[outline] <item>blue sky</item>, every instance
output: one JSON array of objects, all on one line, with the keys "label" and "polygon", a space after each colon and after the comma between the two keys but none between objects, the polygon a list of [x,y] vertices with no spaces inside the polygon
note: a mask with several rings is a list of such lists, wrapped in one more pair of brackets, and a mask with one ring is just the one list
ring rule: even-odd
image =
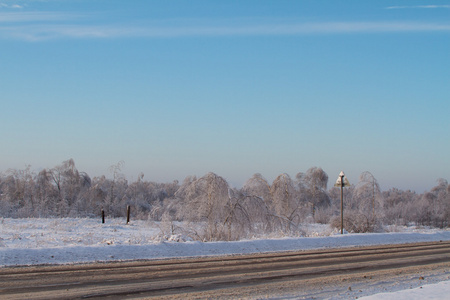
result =
[{"label": "blue sky", "polygon": [[356,183],[361,172],[370,171],[385,189],[395,187],[423,192],[434,186],[438,178],[450,179],[450,1],[214,1],[194,1],[30,0],[16,1],[0,0],[0,173],[10,168],[21,169],[30,164],[33,170],[53,167],[70,158],[74,159],[78,168],[93,176],[108,175],[110,166],[124,160],[123,171],[131,181],[142,172],[147,180],[163,182],[183,179],[188,175],[201,176],[211,171],[225,177],[232,185],[240,186],[256,172],[271,180],[283,172],[293,176],[314,166],[324,168],[332,184],[342,169],[352,183]]}]

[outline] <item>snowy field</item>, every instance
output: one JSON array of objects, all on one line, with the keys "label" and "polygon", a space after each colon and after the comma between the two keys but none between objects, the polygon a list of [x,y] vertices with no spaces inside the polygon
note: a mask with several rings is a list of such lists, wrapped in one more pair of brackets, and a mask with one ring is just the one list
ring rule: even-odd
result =
[{"label": "snowy field", "polygon": [[[341,235],[330,229],[328,225],[310,224],[303,226],[304,237],[271,237],[231,242],[196,242],[179,235],[171,236],[164,235],[161,224],[148,221],[133,221],[126,225],[124,219],[108,219],[104,225],[99,219],[75,219],[71,218],[53,219],[16,219],[0,218],[0,267],[11,266],[46,264],[63,264],[144,259],[152,259],[199,256],[243,254],[265,252],[300,250],[371,245],[450,240],[450,231],[425,228],[409,227],[387,227],[388,233],[353,234]],[[450,282],[444,282],[409,290],[405,299],[419,299],[414,297],[425,291],[432,289],[437,293],[441,290],[447,296],[450,292]],[[382,295],[376,295],[366,299],[403,299],[400,294],[396,294],[392,298]],[[446,299],[441,297],[434,298],[420,297],[422,299]],[[429,291],[427,295],[433,295]]]},{"label": "snowy field", "polygon": [[331,230],[328,225],[314,224],[307,224],[303,226],[304,237],[297,237],[273,236],[262,238],[232,242],[194,242],[181,235],[164,235],[161,224],[149,221],[133,221],[126,225],[123,219],[107,219],[105,225],[98,219],[76,219],[72,218],[38,219],[18,219],[0,218],[0,266],[30,265],[41,264],[59,264],[127,260],[219,255],[243,254],[263,252],[301,250],[325,248],[432,241],[450,240],[450,231],[445,231],[434,229],[410,227],[388,227],[389,233],[347,234],[341,235],[335,230]]}]

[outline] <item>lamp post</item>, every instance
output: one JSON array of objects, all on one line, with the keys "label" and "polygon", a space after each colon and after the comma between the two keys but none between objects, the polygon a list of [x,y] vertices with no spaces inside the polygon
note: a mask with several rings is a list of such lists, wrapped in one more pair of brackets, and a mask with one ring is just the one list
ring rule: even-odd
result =
[{"label": "lamp post", "polygon": [[342,171],[339,176],[340,176],[341,182],[340,201],[341,219],[341,234],[343,234],[343,196],[344,178],[344,174]]},{"label": "lamp post", "polygon": [[341,234],[343,234],[343,219],[344,221],[343,214],[343,188],[347,186],[350,186],[350,184],[343,171],[341,171],[337,180],[335,184],[336,187],[340,187],[341,189],[341,196],[340,200],[341,200],[340,204],[341,212]]}]

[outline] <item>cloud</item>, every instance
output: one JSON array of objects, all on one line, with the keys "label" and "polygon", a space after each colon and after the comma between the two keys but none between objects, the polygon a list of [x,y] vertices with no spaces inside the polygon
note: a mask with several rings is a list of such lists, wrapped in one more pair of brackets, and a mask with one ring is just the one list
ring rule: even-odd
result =
[{"label": "cloud", "polygon": [[419,5],[415,6],[391,6],[385,8],[387,9],[437,9],[439,8],[450,9],[450,5]]},{"label": "cloud", "polygon": [[15,23],[38,22],[45,22],[64,21],[73,20],[82,16],[70,13],[39,12],[11,12],[9,13],[0,13],[0,23]]},{"label": "cloud", "polygon": [[23,5],[15,4],[0,3],[0,8],[6,8],[21,9],[24,7]]},{"label": "cloud", "polygon": [[162,25],[155,24],[135,26],[113,25],[104,25],[50,24],[11,24],[0,27],[0,38],[8,38],[32,41],[36,41],[65,38],[170,38],[193,37],[256,36],[287,36],[321,34],[395,33],[408,32],[450,32],[450,23],[391,22],[325,22],[321,23],[260,24],[232,25],[216,25],[206,24],[194,26],[187,24]]}]

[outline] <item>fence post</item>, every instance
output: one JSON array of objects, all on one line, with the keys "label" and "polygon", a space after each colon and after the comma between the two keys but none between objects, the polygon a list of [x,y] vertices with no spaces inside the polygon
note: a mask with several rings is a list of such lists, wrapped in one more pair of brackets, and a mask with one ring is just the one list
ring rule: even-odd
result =
[{"label": "fence post", "polygon": [[127,209],[127,223],[125,224],[128,224],[130,220],[130,207],[128,204]]},{"label": "fence post", "polygon": [[103,209],[101,210],[102,220],[102,224],[106,223],[105,222],[105,213]]}]

